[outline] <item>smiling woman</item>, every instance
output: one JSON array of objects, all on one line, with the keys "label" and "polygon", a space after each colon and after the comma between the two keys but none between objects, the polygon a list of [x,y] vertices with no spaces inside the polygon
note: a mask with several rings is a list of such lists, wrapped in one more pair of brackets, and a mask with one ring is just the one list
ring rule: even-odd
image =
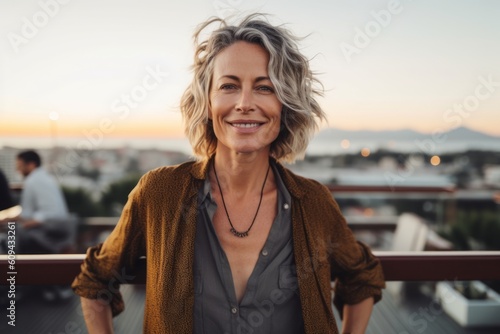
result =
[{"label": "smiling woman", "polygon": [[[134,266],[142,255],[147,257],[147,292],[144,327],[144,333],[278,333],[295,334],[338,333],[331,302],[331,278],[336,279],[334,304],[343,312],[343,333],[364,333],[374,303],[380,299],[384,282],[380,263],[365,245],[356,242],[329,190],[315,181],[297,176],[283,166],[281,162],[292,162],[302,156],[313,133],[324,114],[315,99],[319,92],[313,88],[316,82],[307,59],[300,53],[294,36],[286,29],[272,25],[259,15],[251,15],[235,26],[217,18],[202,24],[195,34],[196,47],[193,80],[183,96],[181,107],[186,131],[198,161],[156,169],[146,174],[132,192],[116,228],[105,242],[89,250],[81,272],[72,286],[81,297],[89,333],[113,332],[111,317],[123,309],[122,299],[114,285],[113,273]],[[198,43],[200,32],[218,21],[221,26],[211,33],[208,40]],[[109,303],[104,312],[93,312],[102,307],[103,296]]]},{"label": "smiling woman", "polygon": [[[300,53],[297,43],[298,38],[282,27],[270,29],[267,22],[257,20],[251,15],[241,23],[242,29],[235,31],[229,28],[224,20],[216,19],[210,20],[200,25],[195,34],[195,44],[200,36],[210,25],[219,22],[222,28],[214,31],[211,38],[198,44],[193,65],[194,75],[192,83],[185,92],[182,101],[181,107],[185,122],[185,132],[191,143],[196,156],[201,159],[207,158],[215,153],[217,138],[209,116],[211,108],[210,104],[218,92],[238,89],[238,93],[244,92],[241,88],[243,78],[248,81],[252,76],[252,90],[260,93],[252,96],[269,96],[263,100],[270,101],[274,98],[281,103],[280,127],[278,136],[271,146],[271,155],[280,161],[291,162],[303,157],[310,139],[318,127],[316,120],[325,120],[325,114],[314,97],[321,95],[321,90],[317,88],[320,84],[311,71],[308,59]],[[246,78],[239,77],[236,73],[244,72]],[[244,103],[252,102],[244,99]]]},{"label": "smiling woman", "polygon": [[215,60],[213,77],[210,94],[209,120],[211,121],[217,141],[217,154],[230,158],[231,152],[238,153],[248,153],[255,151],[265,150],[264,155],[269,156],[270,145],[278,136],[280,129],[280,123],[282,108],[282,104],[274,92],[274,88],[267,72],[267,66],[269,62],[269,55],[260,45],[245,42],[236,42],[220,53]]}]

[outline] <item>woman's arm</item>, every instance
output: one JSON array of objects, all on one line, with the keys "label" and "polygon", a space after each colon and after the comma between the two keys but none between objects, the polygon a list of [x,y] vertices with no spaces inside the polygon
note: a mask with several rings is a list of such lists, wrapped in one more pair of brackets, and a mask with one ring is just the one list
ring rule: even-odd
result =
[{"label": "woman's arm", "polygon": [[[385,286],[383,272],[380,262],[366,245],[357,241],[351,230],[347,225],[344,217],[333,197],[331,201],[333,209],[330,214],[332,218],[330,226],[328,253],[331,267],[331,276],[335,281],[335,291],[334,304],[341,314],[343,321],[343,333],[361,334],[365,332],[374,304],[382,298],[382,290]],[[330,193],[327,188],[325,195]]]},{"label": "woman's arm", "polygon": [[131,192],[117,224],[104,243],[91,247],[87,250],[86,257],[81,267],[81,271],[72,284],[73,291],[81,297],[81,302],[85,320],[89,333],[96,334],[103,334],[113,333],[112,322],[112,317],[117,315],[125,309],[123,299],[118,286],[134,277],[125,274],[135,269],[138,259],[145,254],[144,235],[144,223],[141,200],[142,191],[140,186],[142,181]]},{"label": "woman's arm", "polygon": [[366,330],[374,304],[373,296],[364,300],[357,304],[351,305],[344,305],[343,311],[342,334],[364,334]]},{"label": "woman's arm", "polygon": [[109,304],[103,301],[96,299],[90,299],[81,297],[81,303],[84,317],[89,334],[113,334],[112,312]]}]

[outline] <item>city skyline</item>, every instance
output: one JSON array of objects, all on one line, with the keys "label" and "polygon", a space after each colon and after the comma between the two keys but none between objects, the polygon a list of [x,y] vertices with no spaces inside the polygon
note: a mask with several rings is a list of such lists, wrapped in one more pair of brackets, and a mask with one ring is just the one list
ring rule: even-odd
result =
[{"label": "city skyline", "polygon": [[0,3],[0,36],[0,144],[49,138],[59,144],[70,138],[82,138],[100,132],[105,140],[123,138],[161,139],[183,137],[183,128],[178,108],[181,95],[190,80],[190,67],[193,51],[191,36],[197,24],[214,15],[223,16],[253,12],[269,12],[271,23],[284,24],[298,35],[307,37],[299,44],[325,87],[325,95],[318,99],[328,116],[328,126],[350,130],[368,129],[375,130],[411,129],[426,133],[441,132],[463,126],[492,135],[500,135],[500,33],[500,4],[494,1],[469,2],[465,1],[447,1],[437,4],[430,1],[375,1],[368,3],[354,3],[342,1],[296,1],[190,0],[182,3],[115,1],[105,3],[49,0],[17,2],[9,1]]}]

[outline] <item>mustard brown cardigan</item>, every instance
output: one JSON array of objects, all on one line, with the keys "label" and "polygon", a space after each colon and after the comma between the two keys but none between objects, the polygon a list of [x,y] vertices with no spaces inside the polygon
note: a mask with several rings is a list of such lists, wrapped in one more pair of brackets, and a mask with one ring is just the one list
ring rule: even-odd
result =
[{"label": "mustard brown cardigan", "polygon": [[[163,167],[151,171],[144,175],[131,193],[117,225],[105,242],[89,249],[79,275],[75,279],[72,286],[77,295],[92,299],[100,298],[110,303],[113,315],[120,313],[125,307],[116,285],[125,281],[140,257],[146,256],[146,295],[143,333],[174,334],[192,333],[194,293],[193,280],[194,245],[197,216],[197,194],[207,176],[210,160],[202,162],[189,162],[175,166]],[[369,297],[379,300],[384,283],[381,265],[367,247],[355,240],[329,190],[318,182],[297,176],[277,162],[279,172],[292,198],[292,222],[294,254],[297,270],[299,292],[306,334],[338,333],[336,323],[332,311],[331,280],[335,280],[335,305],[341,309],[344,303],[355,304]]]}]

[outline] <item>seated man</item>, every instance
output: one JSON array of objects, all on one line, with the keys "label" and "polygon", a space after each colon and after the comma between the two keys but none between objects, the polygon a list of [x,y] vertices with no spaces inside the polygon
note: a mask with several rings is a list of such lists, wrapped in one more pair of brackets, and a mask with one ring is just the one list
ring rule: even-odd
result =
[{"label": "seated man", "polygon": [[[17,155],[17,169],[25,179],[20,201],[21,207],[21,213],[16,217],[3,218],[2,223],[16,221],[16,254],[30,254],[59,253],[67,246],[72,245],[76,229],[76,219],[68,213],[67,206],[62,192],[55,179],[41,167],[41,158],[36,152],[31,150],[22,152]],[[49,286],[41,289],[42,296],[48,301],[59,299],[66,299],[72,296],[72,292],[69,286]]]},{"label": "seated man", "polygon": [[22,212],[18,218],[19,245],[21,253],[56,253],[60,251],[61,243],[66,242],[68,237],[72,235],[72,223],[62,191],[53,177],[41,167],[41,160],[39,155],[34,151],[29,150],[19,153],[17,157],[17,169],[25,178],[21,199]]}]

